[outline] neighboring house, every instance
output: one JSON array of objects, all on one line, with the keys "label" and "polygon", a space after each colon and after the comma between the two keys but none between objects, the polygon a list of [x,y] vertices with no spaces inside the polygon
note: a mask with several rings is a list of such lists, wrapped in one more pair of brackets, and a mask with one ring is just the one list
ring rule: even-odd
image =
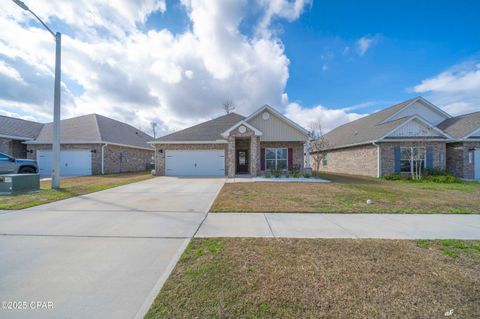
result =
[{"label": "neighboring house", "polygon": [[294,166],[303,171],[305,158],[304,149],[307,145],[307,160],[309,160],[308,149],[308,131],[284,116],[270,106],[265,105],[249,116],[245,117],[235,113],[231,113],[174,133],[159,138],[151,142],[156,148],[156,165],[157,175],[182,176],[227,176],[232,177],[238,174],[248,174],[252,176],[257,176],[265,171],[276,170],[286,170]]},{"label": "neighboring house", "polygon": [[[130,125],[96,114],[92,114],[68,119],[61,120],[61,160],[60,167],[62,176],[71,176],[90,175],[138,171],[145,171],[153,159],[153,149],[147,142],[153,138]],[[46,123],[34,140],[26,141],[28,158],[37,160],[41,175],[46,176],[51,175],[52,155],[51,148],[53,123]]]},{"label": "neighboring house", "polygon": [[44,124],[26,120],[4,116],[0,116],[0,152],[5,153],[16,158],[27,158],[27,150],[26,146],[23,142],[35,139],[38,135]]},{"label": "neighboring house", "polygon": [[398,104],[338,127],[323,136],[328,144],[324,152],[324,160],[319,166],[319,171],[345,173],[380,177],[386,174],[395,173],[409,173],[411,169],[413,156],[419,159],[424,168],[434,168],[443,170],[447,169],[447,144],[457,140],[448,130],[442,130],[443,125],[453,119],[450,115],[420,96]]},{"label": "neighboring house", "polygon": [[480,111],[451,118],[441,123],[438,127],[453,137],[455,141],[447,144],[447,170],[456,176],[467,179],[480,179]]}]

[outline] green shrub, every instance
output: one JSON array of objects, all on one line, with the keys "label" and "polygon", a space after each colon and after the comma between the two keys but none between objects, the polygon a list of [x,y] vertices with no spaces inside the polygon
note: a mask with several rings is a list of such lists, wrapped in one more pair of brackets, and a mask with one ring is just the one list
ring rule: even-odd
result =
[{"label": "green shrub", "polygon": [[274,177],[277,178],[279,178],[281,175],[280,171],[275,171],[274,173]]},{"label": "green shrub", "polygon": [[305,173],[303,176],[306,178],[310,178],[311,177],[309,173]]},{"label": "green shrub", "polygon": [[271,178],[271,174],[267,172],[267,173],[264,174],[264,177],[267,178]]},{"label": "green shrub", "polygon": [[426,168],[423,173],[424,176],[446,176],[451,175],[446,171],[441,169],[435,168]]},{"label": "green shrub", "polygon": [[294,173],[293,176],[294,178],[298,178],[302,175],[301,174],[297,172],[298,173]]},{"label": "green shrub", "polygon": [[448,175],[442,175],[438,176],[432,176],[425,178],[428,180],[435,183],[457,183],[461,182],[461,180],[454,176]]},{"label": "green shrub", "polygon": [[386,180],[399,180],[401,179],[401,175],[399,174],[386,174],[382,177]]}]

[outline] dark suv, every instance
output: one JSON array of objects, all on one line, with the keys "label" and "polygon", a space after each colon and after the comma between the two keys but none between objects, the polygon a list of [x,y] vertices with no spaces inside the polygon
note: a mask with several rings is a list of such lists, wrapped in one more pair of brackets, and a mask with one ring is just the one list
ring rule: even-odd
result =
[{"label": "dark suv", "polygon": [[3,153],[0,153],[0,174],[29,174],[38,173],[38,167],[37,162],[33,160],[23,159],[17,159]]}]

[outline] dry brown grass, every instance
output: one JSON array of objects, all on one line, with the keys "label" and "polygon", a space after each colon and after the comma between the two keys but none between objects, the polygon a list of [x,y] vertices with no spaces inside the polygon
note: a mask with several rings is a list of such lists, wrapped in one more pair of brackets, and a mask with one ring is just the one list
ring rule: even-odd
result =
[{"label": "dry brown grass", "polygon": [[195,239],[189,246],[145,318],[430,318],[443,318],[446,311],[453,309],[453,315],[449,318],[480,318],[480,242],[465,242],[469,249],[458,249],[457,257],[446,256],[437,246],[444,246],[435,242],[425,242],[381,240],[316,239]]},{"label": "dry brown grass", "polygon": [[[330,174],[323,177],[332,181],[328,184],[304,183],[226,183],[212,207],[212,212],[328,212],[351,213],[383,213],[387,212],[400,213],[480,213],[480,183],[462,183],[450,184],[426,183],[417,183],[409,181],[389,181],[366,177],[339,175]],[[373,200],[373,205],[366,205],[367,198]]]},{"label": "dry brown grass", "polygon": [[0,209],[10,210],[27,208],[68,198],[99,191],[114,187],[153,178],[148,172],[139,172],[137,173],[126,173],[105,175],[89,176],[66,178],[61,179],[61,189],[57,190],[51,189],[51,181],[41,181],[40,192],[25,194],[19,194],[11,196],[0,196]]}]

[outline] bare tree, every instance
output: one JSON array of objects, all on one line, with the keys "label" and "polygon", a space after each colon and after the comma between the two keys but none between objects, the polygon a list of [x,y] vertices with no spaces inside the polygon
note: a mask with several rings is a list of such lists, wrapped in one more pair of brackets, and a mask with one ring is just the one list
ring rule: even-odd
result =
[{"label": "bare tree", "polygon": [[223,102],[222,106],[224,110],[227,113],[225,114],[230,114],[235,108],[235,107],[232,100],[228,100],[224,102]]},{"label": "bare tree", "polygon": [[310,147],[310,154],[313,161],[314,167],[314,172],[319,172],[320,166],[326,155],[326,150],[329,146],[329,141],[324,137],[321,121],[322,120],[318,119],[310,123],[310,140],[311,138]]},{"label": "bare tree", "polygon": [[428,128],[422,128],[417,134],[418,141],[413,143],[413,147],[410,156],[411,160],[410,164],[411,168],[411,178],[417,180],[422,179],[423,173],[423,169],[426,165],[427,157],[427,147],[429,139],[428,138],[432,134],[432,129]]},{"label": "bare tree", "polygon": [[156,128],[158,124],[156,122],[152,121],[150,124],[152,129],[154,139],[155,137],[156,139]]}]

